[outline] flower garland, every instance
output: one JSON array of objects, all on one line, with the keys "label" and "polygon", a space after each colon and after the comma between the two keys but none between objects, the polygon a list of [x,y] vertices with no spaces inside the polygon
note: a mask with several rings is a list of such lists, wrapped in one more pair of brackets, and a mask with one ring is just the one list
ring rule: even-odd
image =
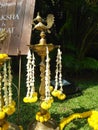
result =
[{"label": "flower garland", "polygon": [[47,112],[44,114],[40,113],[42,112],[37,112],[36,115],[36,120],[40,122],[47,122],[51,117],[50,113],[48,112]]},{"label": "flower garland", "polygon": [[87,118],[88,116],[88,122],[91,127],[95,130],[98,130],[98,111],[86,111],[88,112],[79,113],[75,113],[71,115],[68,117],[62,119],[60,123],[60,130],[64,130],[63,129],[65,126],[66,125],[72,121],[73,120],[79,118]]},{"label": "flower garland", "polygon": [[[10,64],[10,60],[8,60],[8,69],[7,66],[7,62],[4,63],[3,68],[3,79],[2,81],[2,77],[0,73],[0,118],[1,120],[5,118],[6,115],[12,115],[15,111],[16,110],[15,107],[16,103],[12,100],[12,87],[11,89],[12,81],[11,68]],[[3,89],[4,93],[3,98],[2,96],[1,89]]]},{"label": "flower garland", "polygon": [[[55,82],[55,87],[53,91],[52,90],[52,94],[55,98],[56,97],[61,100],[63,100],[67,97],[66,96],[63,92],[63,88],[62,85],[63,87],[62,82],[62,66],[61,62],[62,58],[61,55],[62,53],[59,47],[58,49],[56,62],[57,64],[56,65],[56,69]],[[58,84],[60,87],[59,91],[58,89]]]},{"label": "flower garland", "polygon": [[43,102],[41,104],[41,108],[45,109],[43,110],[48,110],[51,106],[51,105],[53,102],[53,98],[50,94],[50,67],[49,60],[50,62],[49,53],[48,47],[46,47],[46,65],[45,78],[45,98]]},{"label": "flower garland", "polygon": [[91,127],[95,130],[98,130],[98,111],[92,111],[92,113],[90,117],[88,118],[88,122]]},{"label": "flower garland", "polygon": [[49,90],[50,82],[50,66],[49,61],[50,63],[49,52],[48,47],[46,47],[46,64],[45,77],[45,100],[48,100],[50,97],[50,88]]},{"label": "flower garland", "polygon": [[35,58],[33,52],[31,55],[30,49],[27,56],[27,66],[26,64],[27,68],[27,80],[26,78],[27,92],[26,97],[23,98],[23,101],[26,103],[32,103],[37,101],[38,100],[37,93],[36,91],[35,93],[34,81],[35,83],[34,74],[35,62]]}]

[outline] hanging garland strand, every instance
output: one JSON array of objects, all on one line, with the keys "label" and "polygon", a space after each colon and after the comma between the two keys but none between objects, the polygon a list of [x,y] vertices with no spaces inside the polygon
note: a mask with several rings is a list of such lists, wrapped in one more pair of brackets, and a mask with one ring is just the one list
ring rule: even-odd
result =
[{"label": "hanging garland strand", "polygon": [[34,69],[35,67],[35,60],[34,53],[32,53],[32,58],[31,65],[32,63],[31,74],[31,79],[30,84],[31,88],[30,97],[32,97],[32,96],[35,91],[34,83],[35,81]]},{"label": "hanging garland strand", "polygon": [[59,89],[58,88],[58,79],[59,67],[58,69],[59,63],[59,56],[57,51],[56,65],[56,69],[55,74],[56,72],[55,79],[55,90]]},{"label": "hanging garland strand", "polygon": [[9,89],[8,87],[9,93],[9,104],[13,103],[12,102],[12,86],[11,88],[12,84],[12,79],[11,68],[10,59],[8,62],[8,85]]},{"label": "hanging garland strand", "polygon": [[[55,79],[55,87],[53,92],[52,90],[52,94],[54,97],[58,97],[58,99],[62,100],[66,98],[66,96],[67,95],[63,94],[63,90],[62,77],[62,61],[61,63],[62,58],[62,56],[61,58],[62,53],[60,49],[61,48],[58,48],[56,60],[56,69],[55,74],[56,72]],[[60,89],[57,88],[60,87]]]},{"label": "hanging garland strand", "polygon": [[59,74],[59,79],[60,91],[63,92],[63,90],[62,85],[63,87],[62,82],[62,62],[61,64],[62,56],[61,58],[62,52],[61,53],[60,48],[58,48],[58,62]]},{"label": "hanging garland strand", "polygon": [[27,92],[26,97],[23,98],[23,100],[25,103],[29,103],[36,102],[38,98],[37,95],[36,91],[35,93],[35,88],[34,84],[35,80],[34,72],[35,66],[35,60],[34,53],[31,54],[31,53],[30,49],[27,56],[27,66],[26,64],[27,68],[27,75],[26,82]]},{"label": "hanging garland strand", "polygon": [[31,54],[30,49],[27,56],[27,66],[26,64],[27,68],[27,77],[26,81],[27,91],[26,97],[30,97],[30,80],[31,76],[30,78],[31,68]]},{"label": "hanging garland strand", "polygon": [[46,47],[46,65],[45,78],[45,96],[46,100],[50,98],[50,92],[49,88],[50,84],[50,67],[49,60],[50,62],[49,53],[48,47]]},{"label": "hanging garland strand", "polygon": [[3,69],[4,75],[3,79],[4,87],[3,86],[4,94],[3,96],[4,100],[5,106],[8,106],[9,102],[8,94],[8,90],[7,85],[8,87],[8,83],[7,80],[8,82],[7,77],[7,65],[5,61]]}]

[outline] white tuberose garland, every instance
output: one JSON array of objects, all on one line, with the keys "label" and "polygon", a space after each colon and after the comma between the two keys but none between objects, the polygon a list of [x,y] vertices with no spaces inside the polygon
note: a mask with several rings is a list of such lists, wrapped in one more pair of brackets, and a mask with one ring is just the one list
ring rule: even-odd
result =
[{"label": "white tuberose garland", "polygon": [[13,103],[12,102],[12,86],[11,88],[12,84],[12,80],[11,67],[10,60],[8,63],[8,85],[9,89],[8,87],[9,93],[9,104]]},{"label": "white tuberose garland", "polygon": [[5,61],[3,69],[4,75],[3,79],[4,85],[3,89],[4,91],[4,95],[3,95],[5,106],[8,106],[9,102],[8,91],[8,87],[7,89],[8,85],[7,74],[7,66]]},{"label": "white tuberose garland", "polygon": [[55,90],[59,89],[58,88],[58,84],[60,87],[61,93],[63,91],[62,84],[62,62],[61,64],[62,56],[61,58],[62,51],[61,53],[60,48],[58,48],[56,62],[56,70],[55,74],[56,72],[55,79]]},{"label": "white tuberose garland", "polygon": [[26,64],[27,68],[27,80],[26,78],[27,92],[26,97],[32,97],[33,92],[35,92],[34,83],[35,81],[34,74],[35,60],[34,54],[31,55],[30,49],[27,56],[27,66]]},{"label": "white tuberose garland", "polygon": [[46,100],[50,98],[50,88],[49,90],[50,84],[50,67],[49,60],[50,62],[49,53],[48,47],[46,47],[46,64],[45,77],[45,98]]}]

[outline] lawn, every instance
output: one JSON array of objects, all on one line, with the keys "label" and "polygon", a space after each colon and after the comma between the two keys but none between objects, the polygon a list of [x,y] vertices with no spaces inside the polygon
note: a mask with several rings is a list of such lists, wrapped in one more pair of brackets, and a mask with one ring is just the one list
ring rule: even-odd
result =
[{"label": "lawn", "polygon": [[[98,110],[98,82],[94,80],[79,80],[78,82],[77,80],[77,85],[80,87],[81,91],[82,92],[78,94],[78,93],[68,96],[67,97],[64,101],[60,101],[56,99],[52,105],[51,109],[49,110],[51,114],[52,118],[54,118],[58,124],[60,121],[60,120],[74,113],[80,113],[85,112],[91,110]],[[39,109],[39,100],[37,103],[31,104],[26,104],[23,102],[23,98],[25,95],[26,94],[25,79],[23,78],[21,83],[21,89],[20,106],[20,111],[16,111],[12,116],[8,117],[8,120],[15,123],[23,126],[24,130],[27,130],[27,127],[30,122],[35,119],[35,115],[36,113]],[[93,130],[89,125],[87,121],[87,119],[75,119],[64,127],[64,130]],[[14,98],[16,101],[17,103],[17,95],[15,87],[14,89]],[[39,86],[38,84],[37,87]],[[16,82],[15,80],[14,82]]]}]

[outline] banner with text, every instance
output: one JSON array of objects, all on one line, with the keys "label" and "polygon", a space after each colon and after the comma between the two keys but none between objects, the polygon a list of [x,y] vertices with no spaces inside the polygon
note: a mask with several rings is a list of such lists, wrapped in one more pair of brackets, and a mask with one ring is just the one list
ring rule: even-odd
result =
[{"label": "banner with text", "polygon": [[8,33],[6,39],[1,43],[0,44],[0,53],[7,53],[9,55],[18,55],[18,52],[22,53],[20,54],[22,55],[26,55],[29,49],[27,45],[31,44],[30,43],[31,34],[32,28],[32,23],[34,12],[35,4],[35,0],[0,0],[0,31],[3,31],[1,30],[6,29],[7,33]]}]

